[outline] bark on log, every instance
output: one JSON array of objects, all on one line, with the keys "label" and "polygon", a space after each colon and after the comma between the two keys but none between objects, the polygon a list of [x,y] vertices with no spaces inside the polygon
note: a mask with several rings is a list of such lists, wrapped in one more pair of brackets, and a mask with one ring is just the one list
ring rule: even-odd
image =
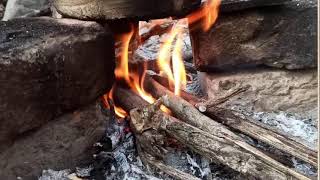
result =
[{"label": "bark on log", "polygon": [[130,19],[143,20],[156,19],[174,16],[180,17],[189,14],[193,10],[199,7],[201,1],[199,0],[136,0],[55,0],[54,5],[57,8],[58,12],[67,17],[71,17],[81,19],[108,20],[125,19],[123,18]]},{"label": "bark on log", "polygon": [[213,120],[202,114],[188,102],[178,97],[167,95],[162,97],[164,105],[170,109],[178,118],[187,123],[191,125],[209,133],[214,136],[223,138],[227,144],[234,144],[255,155],[255,156],[269,165],[274,167],[283,173],[288,174],[298,179],[309,179],[293,170],[284,166],[278,162],[271,158],[266,155],[257,149],[247,143],[240,137],[228,129],[223,125]]},{"label": "bark on log", "polygon": [[[199,102],[199,100],[194,96],[185,92],[181,94],[183,99],[187,101],[191,104],[200,107],[198,107],[200,112],[203,107],[201,106],[205,104],[205,109],[204,114],[217,121],[231,128],[262,142],[263,142],[273,147],[310,164],[317,168],[317,152],[316,152],[302,144],[284,136],[273,131],[265,128],[252,120],[248,117],[238,112],[227,109],[217,107],[212,105],[228,100],[224,97],[215,99],[207,103]],[[161,84],[154,80],[150,76],[146,76],[145,84],[145,88],[156,97],[159,98],[167,94],[173,96],[172,92],[165,88]],[[246,89],[247,88],[242,88],[227,96],[228,97],[232,96]],[[181,98],[176,97],[179,101]]]},{"label": "bark on log", "polygon": [[71,111],[93,102],[99,97],[106,93],[111,88],[114,81],[114,47],[113,36],[108,27],[104,28],[97,23],[66,19],[38,18],[22,18],[6,21],[0,21],[0,81],[1,85],[0,92],[0,151],[4,147],[9,145],[17,136],[40,126],[44,124],[63,113]]},{"label": "bark on log", "polygon": [[248,120],[249,118],[235,111],[227,109],[216,107],[210,107],[205,114],[209,116],[215,120],[231,128],[249,136],[253,138],[261,141],[273,147],[291,155],[312,165],[317,169],[317,152],[316,152],[297,142],[285,137],[270,130],[264,128]]},{"label": "bark on log", "polygon": [[227,136],[221,132],[226,130],[221,128],[222,131],[216,133],[209,133],[181,121],[159,111],[153,112],[155,108],[150,106],[143,109],[135,109],[130,112],[130,116],[137,127],[142,127],[151,125],[152,129],[165,131],[169,135],[175,138],[181,143],[186,145],[198,153],[212,160],[217,160],[222,163],[243,174],[249,176],[257,177],[263,179],[289,179],[293,178],[300,179],[308,179],[308,178],[290,169],[275,161],[271,164],[268,156],[261,158],[261,154],[258,150],[252,151],[248,151],[240,147],[237,142],[229,140]]}]

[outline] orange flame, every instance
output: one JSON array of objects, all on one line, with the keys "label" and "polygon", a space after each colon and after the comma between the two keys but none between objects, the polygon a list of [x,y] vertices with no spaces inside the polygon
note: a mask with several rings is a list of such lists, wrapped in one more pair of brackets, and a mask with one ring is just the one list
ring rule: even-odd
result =
[{"label": "orange flame", "polygon": [[[113,98],[113,94],[115,86],[113,86],[109,93],[103,96],[103,101],[105,106],[110,109],[111,106],[110,105],[108,101],[108,99],[112,99]],[[116,105],[113,106],[115,114],[119,117],[121,118],[125,118],[127,115],[126,111],[124,111],[121,107],[117,107]]]},{"label": "orange flame", "polygon": [[120,64],[116,67],[115,74],[117,79],[124,79],[128,82],[130,81],[129,74],[128,60],[129,48],[130,41],[133,35],[134,31],[135,30],[132,30],[128,33],[124,34],[121,38],[121,43],[122,41],[121,47]]},{"label": "orange flame", "polygon": [[200,20],[202,20],[202,27],[203,31],[207,32],[212,26],[216,21],[218,16],[220,4],[221,4],[221,0],[207,0],[204,5],[203,7],[202,7],[197,11],[187,16],[190,25]]},{"label": "orange flame", "polygon": [[[185,22],[183,20],[179,20],[172,28],[169,33],[168,37],[162,45],[159,51],[157,62],[161,73],[162,73],[168,78],[169,82],[169,87],[174,86],[174,93],[179,96],[182,88],[183,90],[186,86],[186,73],[183,61],[182,54],[182,49],[183,45],[182,38],[182,34],[183,30],[180,25]],[[144,80],[146,71],[146,67],[144,66],[143,72],[142,76],[135,72],[129,72],[129,45],[134,33],[133,27],[130,32],[125,34],[121,36],[121,49],[119,63],[116,68],[115,73],[117,79],[124,79],[128,85],[133,91],[139,95],[145,100],[150,103],[155,103],[155,98],[154,98],[144,90],[143,85]],[[202,31],[208,31],[215,22],[218,16],[219,8],[221,0],[207,0],[204,5],[197,11],[186,17],[191,25],[192,24],[201,20],[202,24]],[[123,118],[128,114],[121,108],[114,105],[115,112],[118,116]],[[106,106],[108,106],[106,99],[112,99],[114,88],[112,88],[111,92],[107,95],[104,96]],[[157,25],[167,22],[164,20],[158,20],[153,22],[153,23]],[[164,112],[170,113],[170,110],[169,110],[163,106],[161,108]]]}]

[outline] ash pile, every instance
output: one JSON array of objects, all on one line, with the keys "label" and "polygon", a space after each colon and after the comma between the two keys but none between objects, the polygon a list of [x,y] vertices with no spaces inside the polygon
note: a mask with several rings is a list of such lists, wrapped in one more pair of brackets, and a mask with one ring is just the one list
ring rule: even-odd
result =
[{"label": "ash pile", "polygon": [[[174,0],[149,2],[144,0],[116,3],[109,1],[84,1],[80,6],[76,1],[62,0],[49,1],[9,0],[0,3],[0,58],[0,80],[2,85],[0,92],[0,179],[37,179],[41,180],[80,179],[227,179],[266,179],[270,178],[285,179],[317,179],[317,159],[318,123],[317,24],[317,4],[315,0],[282,0],[274,1],[252,0],[224,0],[220,1]],[[170,86],[170,75],[164,76],[163,69],[159,68],[159,56],[176,26],[179,30],[171,44],[176,44],[181,39],[180,55],[186,72],[186,83],[176,95],[175,87]],[[126,81],[122,65],[126,55],[128,69],[138,70],[139,80],[132,85]],[[203,26],[203,12],[210,13],[213,26]],[[197,124],[198,119],[208,118],[218,125],[209,123],[207,129]],[[136,90],[146,91],[155,99],[151,103]],[[175,46],[167,49],[167,58],[175,59]],[[216,2],[217,12],[203,8],[210,2]],[[162,113],[160,105],[167,107],[171,113]],[[140,119],[148,121],[143,128],[139,129]],[[176,129],[189,127],[189,131],[184,134]],[[130,33],[128,44],[120,42]],[[199,142],[207,136],[206,144]],[[177,119],[184,122],[175,124]],[[150,131],[153,136],[146,136]],[[179,108],[182,103],[184,108]]]}]

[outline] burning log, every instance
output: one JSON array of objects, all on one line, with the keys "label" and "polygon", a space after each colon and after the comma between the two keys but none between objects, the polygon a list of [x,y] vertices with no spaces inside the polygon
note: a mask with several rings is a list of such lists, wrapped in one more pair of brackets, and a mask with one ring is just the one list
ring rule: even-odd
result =
[{"label": "burning log", "polygon": [[[165,113],[157,111],[157,108],[153,105],[143,109],[135,109],[130,112],[131,118],[131,125],[133,128],[136,135],[140,136],[151,133],[156,136],[159,132],[158,130],[164,131],[171,136],[177,139],[178,141],[210,159],[215,159],[224,164],[246,175],[260,177],[282,179],[286,179],[289,177],[294,177],[300,179],[308,179],[308,178],[286,167],[265,155],[258,150],[245,143],[242,139],[231,132],[221,125],[208,118],[206,119],[204,115],[195,112],[196,108],[190,109],[194,119],[190,121],[188,114],[184,111],[180,112],[177,111],[181,105],[177,104],[172,105],[169,96],[164,96],[163,101],[165,105],[170,105],[170,110],[179,115],[182,119],[179,120],[165,114]],[[121,101],[122,105],[129,110],[138,106],[142,106],[142,100],[139,102],[133,103],[129,103],[126,101]],[[151,143],[142,145],[149,149],[147,151],[155,154],[159,154],[159,148],[154,149],[152,145],[158,141],[154,141]],[[115,91],[115,94],[120,94],[115,97],[125,97],[124,91],[131,91],[123,89],[123,91]],[[206,124],[213,129],[203,128],[205,123]],[[218,127],[212,127],[212,122]],[[173,99],[180,103],[181,103],[181,100]],[[183,106],[189,110],[190,106]],[[187,124],[182,121],[186,121],[192,125]],[[202,128],[203,130],[197,128],[197,126]],[[182,112],[187,114],[185,115],[181,114]]]},{"label": "burning log", "polygon": [[[222,108],[217,107],[217,105],[223,102],[228,100],[229,98],[247,90],[248,87],[238,89],[228,95],[224,97],[211,100],[205,103],[201,102],[195,97],[185,92],[182,92],[181,95],[183,99],[173,95],[172,92],[167,89],[149,76],[146,76],[145,82],[145,86],[148,91],[153,95],[158,98],[163,96],[168,95],[174,99],[169,98],[170,102],[175,102],[174,106],[168,102],[168,103],[164,105],[169,105],[169,108],[174,111],[175,108],[171,108],[171,106],[176,107],[181,107],[181,109],[177,109],[178,113],[183,115],[182,119],[186,119],[185,116],[189,114],[183,114],[181,104],[186,104],[186,101],[190,102],[187,104],[188,110],[184,110],[190,112],[189,109],[192,109],[193,112],[197,111],[192,105],[196,106],[199,111],[210,117],[214,120],[251,137],[267,144],[289,154],[314,166],[317,167],[317,153],[309,148],[297,142],[277,133],[265,128],[252,120],[248,117],[240,113],[228,109]],[[190,117],[192,122],[194,117]],[[199,115],[199,112],[196,113]]]},{"label": "burning log", "polygon": [[179,17],[184,16],[189,13],[193,10],[199,7],[201,0],[168,0],[164,1],[160,0],[155,0],[151,1],[145,0],[83,0],[79,2],[79,0],[55,0],[54,5],[57,8],[58,12],[65,16],[74,18],[92,20],[92,19],[99,20],[103,19],[104,20],[131,19],[144,20],[164,18],[172,16],[176,16]]},{"label": "burning log", "polygon": [[[147,129],[152,128],[152,130],[163,131],[176,139],[181,143],[186,145],[190,148],[202,155],[212,160],[214,159],[245,175],[262,178],[263,179],[286,179],[291,178],[304,179],[308,179],[308,178],[288,168],[266,156],[261,157],[262,153],[257,150],[253,151],[248,151],[235,144],[241,141],[240,138],[233,142],[225,135],[220,132],[222,131],[226,132],[225,129],[219,129],[221,131],[214,135],[216,133],[209,133],[172,117],[162,112],[156,111],[158,105],[156,104],[143,109],[133,109],[130,113],[133,122],[133,126],[141,128],[147,127]],[[162,102],[167,101],[165,96]],[[139,132],[144,134],[144,130]],[[197,117],[193,117],[198,121]]]}]

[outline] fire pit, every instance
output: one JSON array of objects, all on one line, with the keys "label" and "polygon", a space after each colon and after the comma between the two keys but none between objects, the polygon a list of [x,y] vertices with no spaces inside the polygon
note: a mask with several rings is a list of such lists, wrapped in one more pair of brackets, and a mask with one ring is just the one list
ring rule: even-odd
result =
[{"label": "fire pit", "polygon": [[[316,44],[312,39],[315,35],[315,15],[316,3],[304,1],[219,0],[197,1],[184,0],[163,2],[159,1],[147,3],[143,0],[136,1],[106,1],[92,0],[72,1],[56,0],[52,9],[55,17],[65,17],[73,19],[55,19],[47,17],[19,18],[1,22],[0,54],[0,80],[5,82],[0,94],[1,127],[0,166],[3,170],[0,174],[4,179],[117,179],[315,179],[317,175],[317,101]],[[308,23],[300,23],[304,18],[294,18],[303,10],[303,17],[314,18]],[[24,88],[24,93],[15,90],[19,85]]]}]

